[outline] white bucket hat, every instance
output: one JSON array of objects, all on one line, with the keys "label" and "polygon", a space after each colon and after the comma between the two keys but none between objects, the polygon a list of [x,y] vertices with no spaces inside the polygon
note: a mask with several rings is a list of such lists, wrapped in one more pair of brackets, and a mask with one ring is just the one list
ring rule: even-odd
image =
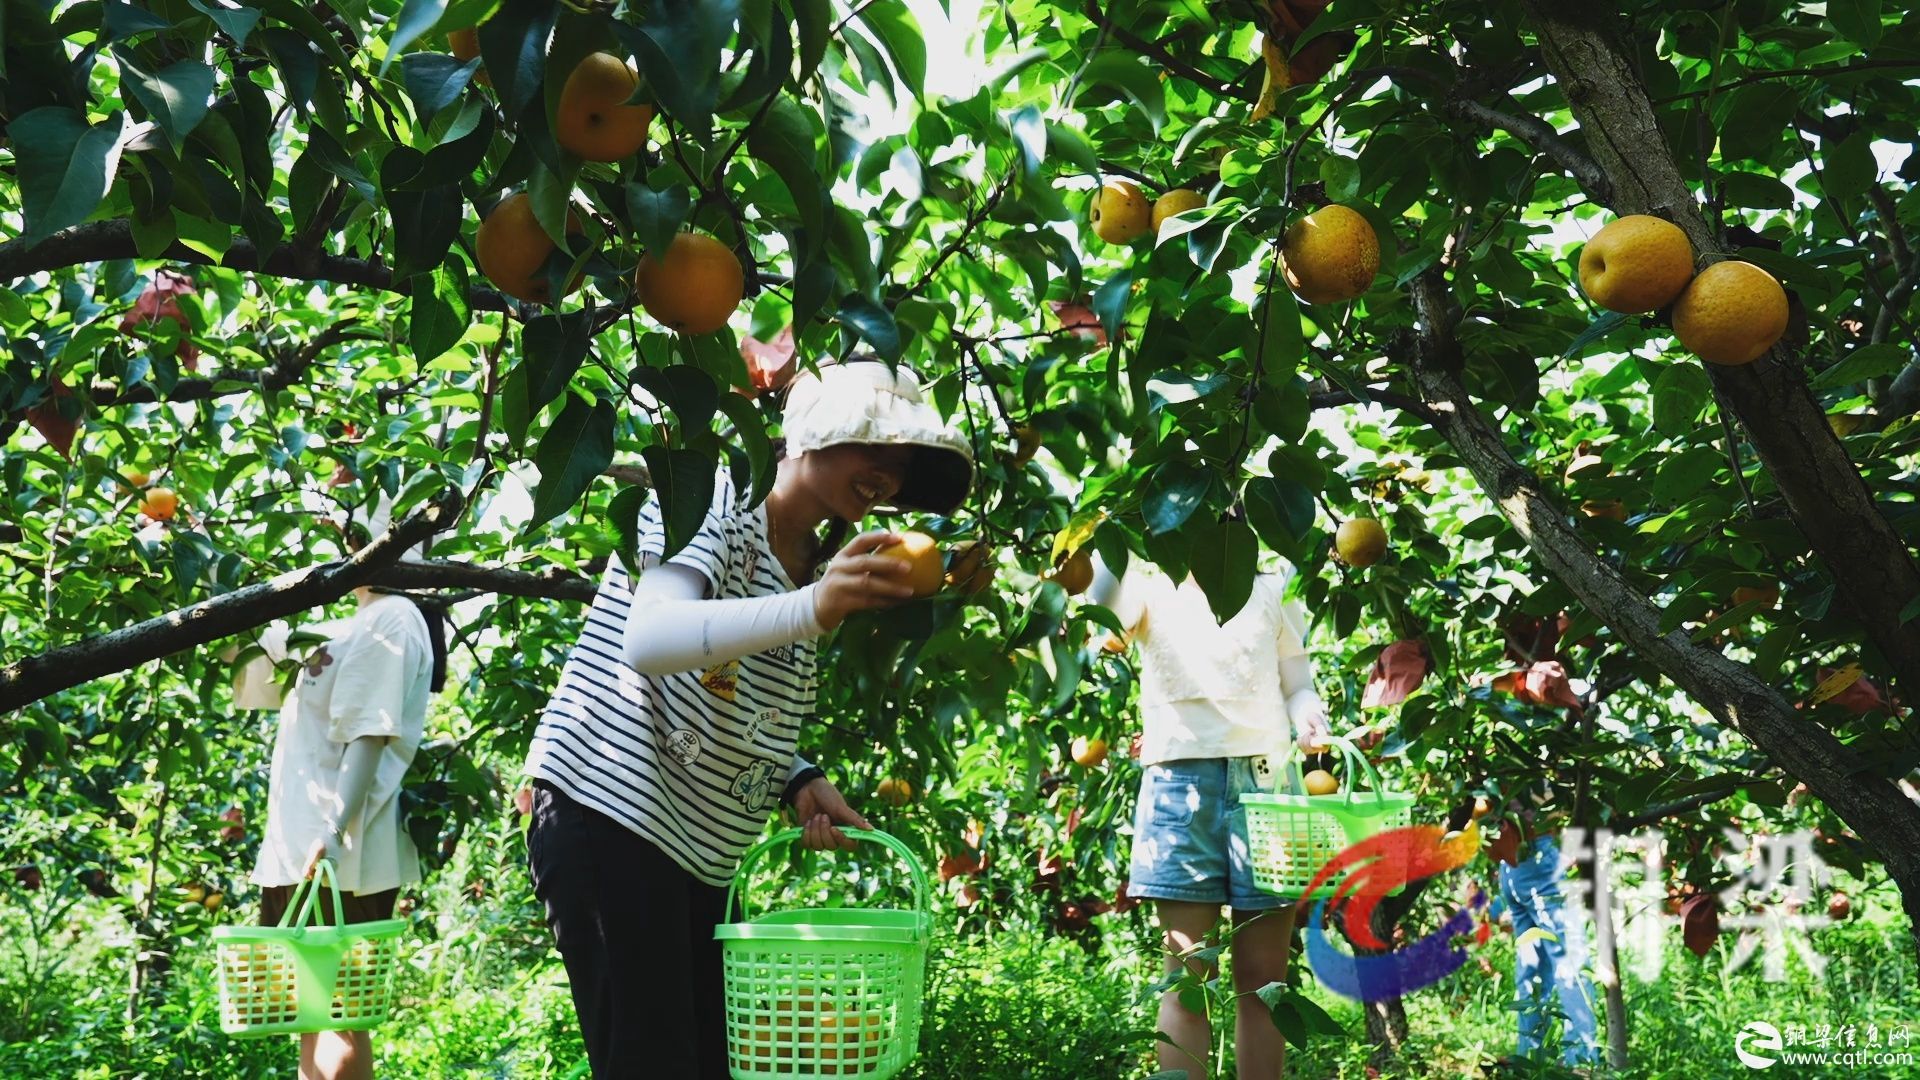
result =
[{"label": "white bucket hat", "polygon": [[787,450],[792,456],[844,443],[911,446],[914,455],[893,502],[897,507],[946,514],[957,508],[969,491],[972,477],[972,452],[967,440],[947,425],[925,400],[919,382],[909,369],[857,358],[849,361],[822,363],[817,374],[803,369],[790,384],[782,418]]}]

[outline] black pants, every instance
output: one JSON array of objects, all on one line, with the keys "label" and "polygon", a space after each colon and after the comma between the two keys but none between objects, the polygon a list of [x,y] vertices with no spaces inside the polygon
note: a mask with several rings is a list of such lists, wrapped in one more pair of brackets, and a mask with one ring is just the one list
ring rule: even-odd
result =
[{"label": "black pants", "polygon": [[529,846],[530,873],[567,968],[574,1003],[596,1080],[630,1077],[645,1080],[727,1080],[721,951],[712,931],[724,919],[725,891],[697,880],[656,847],[607,816],[579,804],[544,781],[535,780]]}]

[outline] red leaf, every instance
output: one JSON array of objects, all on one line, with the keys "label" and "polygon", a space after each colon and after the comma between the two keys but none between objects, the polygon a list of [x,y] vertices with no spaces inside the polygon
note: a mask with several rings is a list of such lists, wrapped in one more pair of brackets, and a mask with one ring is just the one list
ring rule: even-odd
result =
[{"label": "red leaf", "polygon": [[1062,329],[1076,330],[1076,336],[1103,345],[1108,341],[1107,335],[1098,318],[1090,308],[1078,302],[1048,301],[1049,306],[1059,320]]},{"label": "red leaf", "polygon": [[780,331],[771,342],[763,342],[750,336],[745,338],[740,346],[741,354],[747,365],[750,384],[754,392],[745,396],[755,397],[761,392],[783,389],[794,375],[796,367],[796,347],[792,327],[788,326]]},{"label": "red leaf", "polygon": [[[79,426],[77,420],[68,415],[58,399],[71,398],[71,392],[57,375],[51,378],[47,397],[26,411],[26,419],[45,440],[65,457],[71,459],[71,447]],[[78,412],[69,402],[67,408]]]},{"label": "red leaf", "polygon": [[[1854,715],[1860,715],[1889,708],[1888,700],[1874,681],[1862,675],[1837,692],[1824,699],[1825,703],[1837,706]],[[1824,683],[1838,674],[1840,670],[1821,667],[1816,671],[1816,685]],[[1820,703],[1816,693],[1816,704]]]},{"label": "red leaf", "polygon": [[1362,708],[1382,707],[1401,703],[1419,686],[1433,667],[1433,659],[1424,642],[1416,640],[1401,640],[1388,645],[1376,660],[1363,695]]},{"label": "red leaf", "polygon": [[[125,334],[142,325],[152,323],[164,318],[176,322],[183,334],[191,332],[191,326],[175,298],[180,295],[189,295],[197,292],[190,277],[172,270],[162,269],[156,273],[154,280],[137,298],[133,308],[123,316],[118,328]],[[182,339],[174,355],[188,371],[197,371],[199,352],[193,342]]]},{"label": "red leaf", "polygon": [[1684,946],[1698,957],[1705,957],[1712,948],[1719,934],[1718,915],[1714,897],[1708,894],[1700,894],[1690,898],[1682,906],[1680,915]]}]

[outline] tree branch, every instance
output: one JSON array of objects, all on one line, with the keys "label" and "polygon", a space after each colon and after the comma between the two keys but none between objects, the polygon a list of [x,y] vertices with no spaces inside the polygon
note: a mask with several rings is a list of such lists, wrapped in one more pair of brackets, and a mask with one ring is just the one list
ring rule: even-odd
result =
[{"label": "tree branch", "polygon": [[[1716,391],[1741,422],[1761,462],[1775,482],[1795,522],[1834,576],[1837,594],[1890,665],[1908,697],[1920,696],[1920,623],[1903,621],[1902,610],[1920,594],[1920,572],[1903,538],[1890,525],[1807,385],[1803,358],[1778,345],[1755,363],[1734,367],[1705,364]],[[1632,60],[1621,45],[1610,8],[1524,0],[1547,65],[1579,121],[1591,151],[1612,183],[1612,209],[1619,214],[1652,214],[1668,218],[1686,233],[1699,257],[1722,252],[1715,230],[1677,167]],[[1914,912],[1920,917],[1920,866],[1916,866]]]},{"label": "tree branch", "polygon": [[1911,60],[1889,59],[1877,59],[1840,64],[1759,72],[1721,83],[1712,88],[1686,92],[1652,100],[1651,104],[1657,106],[1704,96],[1711,92],[1716,93],[1762,81],[1779,78],[1818,77],[1850,74],[1867,70],[1893,68],[1920,71],[1920,64]]},{"label": "tree branch", "polygon": [[461,589],[473,594],[486,593],[571,601],[585,603],[592,600],[597,587],[590,577],[554,568],[534,572],[442,560],[425,560],[393,564],[373,574],[365,583],[384,587],[411,590],[436,589]]},{"label": "tree branch", "polygon": [[1502,95],[1504,102],[1515,110],[1510,112],[1459,96],[1449,97],[1444,106],[1446,112],[1467,121],[1509,133],[1552,161],[1571,176],[1595,202],[1606,203],[1611,201],[1611,185],[1603,169],[1588,153],[1576,147],[1544,120],[1520,110],[1520,106],[1510,96]]},{"label": "tree branch", "polygon": [[[410,294],[410,283],[393,279],[390,268],[377,262],[287,246],[276,248],[263,262],[251,241],[236,235],[224,256],[217,260],[176,241],[156,257],[165,261],[215,266],[295,280],[320,281],[378,289],[402,295]],[[116,259],[139,258],[129,221],[114,220],[88,223],[62,230],[30,246],[19,240],[0,243],[0,282],[12,281],[36,273]],[[511,310],[506,296],[484,288],[469,288],[466,301],[473,310]]]},{"label": "tree branch", "polygon": [[[1417,399],[1397,392],[1368,387],[1363,389],[1367,400],[1402,410],[1429,425],[1438,428],[1439,420],[1425,404]],[[1359,403],[1350,391],[1342,389],[1314,393],[1308,396],[1310,408],[1315,410]]]},{"label": "tree branch", "polygon": [[267,367],[253,370],[222,371],[206,378],[181,379],[163,398],[149,382],[121,389],[99,388],[92,394],[93,405],[103,407],[160,401],[179,402],[203,400],[240,393],[277,391],[298,382],[322,352],[341,341],[356,338],[380,340],[376,335],[353,333],[357,321],[344,319],[323,330],[298,349],[285,352]]},{"label": "tree branch", "polygon": [[83,683],[222,638],[337,599],[392,565],[404,552],[455,522],[465,506],[457,489],[448,488],[347,560],[302,569],[127,627],[29,657],[0,668],[0,715]]},{"label": "tree branch", "polygon": [[1608,823],[1610,829],[1616,833],[1629,832],[1658,823],[1668,818],[1724,800],[1741,790],[1748,784],[1760,782],[1763,778],[1753,777],[1739,782],[1647,809],[1637,814]]},{"label": "tree branch", "polygon": [[1155,60],[1168,71],[1195,83],[1218,96],[1236,99],[1250,103],[1258,101],[1258,92],[1252,88],[1217,78],[1178,58],[1160,44],[1141,37],[1127,29],[1114,23],[1106,17],[1095,0],[1086,0],[1082,9],[1083,15],[1123,44],[1137,53]]},{"label": "tree branch", "polygon": [[[1514,459],[1502,433],[1471,399],[1444,353],[1435,356],[1437,331],[1423,329],[1452,326],[1460,310],[1442,273],[1435,267],[1416,277],[1408,286],[1422,331],[1410,362],[1417,391],[1438,420],[1441,434],[1534,553],[1538,565],[1555,576],[1634,650],[1722,722],[1734,727],[1774,761],[1782,763],[1874,847],[1903,886],[1920,884],[1920,809],[1823,727],[1809,722],[1785,697],[1745,666],[1691,641],[1683,630],[1661,632],[1661,612],[1620,570],[1599,556],[1548,493],[1540,477]],[[1905,891],[1910,912],[1920,903],[1920,894]]]}]

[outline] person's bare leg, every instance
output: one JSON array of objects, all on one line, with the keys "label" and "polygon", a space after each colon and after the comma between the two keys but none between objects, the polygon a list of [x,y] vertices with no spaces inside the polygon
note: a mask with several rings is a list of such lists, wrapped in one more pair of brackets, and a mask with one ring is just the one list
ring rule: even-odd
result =
[{"label": "person's bare leg", "polygon": [[300,1080],[372,1080],[372,1057],[369,1031],[308,1033],[302,1035]]},{"label": "person's bare leg", "polygon": [[[1161,1041],[1158,1046],[1158,1063],[1161,1071],[1186,1069],[1190,1080],[1207,1080],[1211,1031],[1205,1011],[1194,1012],[1181,1004],[1178,993],[1168,992],[1161,998],[1157,1027],[1171,1042]],[[1170,976],[1179,973],[1183,962],[1179,957],[1202,942],[1219,921],[1220,904],[1161,900],[1155,902],[1167,953],[1165,971]],[[1194,960],[1186,960],[1186,968],[1209,979],[1213,977],[1213,966]]]},{"label": "person's bare leg", "polygon": [[1284,1075],[1285,1039],[1273,1023],[1270,1011],[1257,995],[1258,990],[1273,982],[1284,982],[1287,974],[1294,910],[1290,905],[1264,912],[1234,912],[1233,919],[1236,929],[1231,946],[1232,973],[1237,1002],[1235,1040],[1238,1080],[1277,1080]]}]

